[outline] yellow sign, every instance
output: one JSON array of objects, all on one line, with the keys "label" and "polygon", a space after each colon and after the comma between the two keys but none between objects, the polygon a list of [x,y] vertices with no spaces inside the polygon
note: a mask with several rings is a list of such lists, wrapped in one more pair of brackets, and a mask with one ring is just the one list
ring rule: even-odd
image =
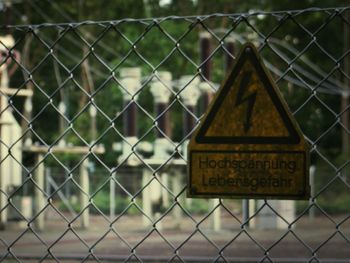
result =
[{"label": "yellow sign", "polygon": [[233,198],[305,199],[309,198],[309,153],[307,145],[300,129],[274,82],[263,64],[254,46],[249,43],[243,47],[231,72],[224,84],[218,91],[201,123],[191,138],[188,149],[189,163],[188,169],[189,174],[188,197]]}]

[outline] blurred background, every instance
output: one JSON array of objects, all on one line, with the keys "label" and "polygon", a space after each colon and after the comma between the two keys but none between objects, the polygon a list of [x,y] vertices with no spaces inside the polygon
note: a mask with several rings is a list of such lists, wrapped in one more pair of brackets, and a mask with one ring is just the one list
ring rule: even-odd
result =
[{"label": "blurred background", "polygon": [[[350,232],[350,115],[350,54],[350,11],[346,6],[348,1],[245,1],[227,0],[207,1],[193,0],[96,1],[10,0],[0,2],[1,80],[0,212],[2,225],[0,249],[2,260],[69,260],[172,261],[222,262],[244,258],[248,262],[281,262],[281,258],[304,262],[325,262],[349,258]],[[227,200],[187,199],[186,148],[189,139],[214,94],[231,68],[242,45],[249,41],[255,45],[310,145],[310,180],[313,196],[309,201]]]}]

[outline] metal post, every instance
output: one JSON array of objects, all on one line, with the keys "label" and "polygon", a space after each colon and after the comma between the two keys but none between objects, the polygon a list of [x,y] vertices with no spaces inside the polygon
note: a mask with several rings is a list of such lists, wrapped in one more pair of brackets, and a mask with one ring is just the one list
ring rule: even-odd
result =
[{"label": "metal post", "polygon": [[80,193],[80,202],[82,209],[86,208],[82,213],[80,217],[81,217],[81,227],[86,229],[89,225],[89,207],[88,209],[90,195],[89,194],[89,185],[88,164],[88,159],[85,159],[82,163],[80,167],[80,188],[81,186],[82,190]]},{"label": "metal post", "polygon": [[164,207],[169,207],[169,193],[167,189],[169,188],[169,177],[167,173],[162,173],[161,181],[164,187],[162,187],[162,202]]},{"label": "metal post", "polygon": [[310,197],[311,195],[309,202],[310,206],[309,213],[309,218],[310,220],[314,220],[315,216],[315,207],[310,205],[312,205],[313,204],[312,199],[314,198],[315,194],[315,177],[316,167],[315,165],[311,165],[310,168]]},{"label": "metal post", "polygon": [[[254,215],[255,211],[256,213],[255,203],[256,205],[256,200],[252,199],[250,199],[249,202],[249,216],[250,216]],[[256,226],[256,217],[254,216],[254,217],[250,219],[249,224],[249,225],[251,228],[255,228]]]},{"label": "metal post", "polygon": [[[32,97],[27,97],[24,104],[24,115],[26,119],[31,120],[32,118],[32,114],[33,106]],[[32,132],[30,129],[28,132],[24,134],[24,139],[23,137],[24,145],[27,146],[31,146],[33,142],[32,139]],[[25,124],[24,126],[23,124],[22,129],[25,130],[26,128]]]},{"label": "metal post", "polygon": [[90,105],[89,109],[89,113],[91,118],[91,143],[94,143],[96,141],[97,135],[97,121],[96,123],[97,110],[94,105]]},{"label": "metal post", "polygon": [[[60,102],[58,106],[59,111],[61,115],[59,115],[59,131],[60,135],[64,134],[65,128],[65,120],[63,116],[66,116],[66,105],[64,101],[60,101]],[[64,137],[59,141],[59,145],[61,146],[65,146],[66,142]]]},{"label": "metal post", "polygon": [[248,199],[244,199],[243,201],[242,199],[242,217],[243,223],[247,222],[248,223],[244,224],[248,227],[249,227],[249,222],[246,221],[248,221],[249,217],[249,201]]},{"label": "metal post", "polygon": [[[172,186],[174,195],[176,196],[180,193],[181,189],[181,173],[176,171],[172,177]],[[180,226],[181,224],[182,215],[182,211],[180,207],[179,206],[175,206],[177,207],[174,207],[173,213],[175,225],[176,228]],[[177,200],[180,201],[180,199],[178,196]]]},{"label": "metal post", "polygon": [[35,220],[35,224],[36,228],[38,231],[42,231],[44,228],[44,220],[45,222],[44,213],[40,211],[44,208],[45,204],[45,196],[43,192],[45,186],[44,181],[45,173],[44,175],[45,170],[44,163],[44,155],[39,153],[37,156],[37,165],[36,172],[35,174],[37,187],[35,189],[35,212],[37,216]]},{"label": "metal post", "polygon": [[113,173],[110,179],[110,220],[113,220],[115,216],[115,183],[114,179],[115,177],[114,173]]},{"label": "metal post", "polygon": [[221,211],[220,206],[218,206],[220,203],[220,199],[214,199],[212,200],[213,210],[216,206],[217,207],[213,213],[213,221],[212,219],[213,230],[217,232],[221,230]]},{"label": "metal post", "polygon": [[145,168],[144,170],[143,168],[142,181],[142,187],[144,187],[143,191],[142,192],[142,206],[143,212],[148,216],[143,216],[143,225],[146,227],[150,225],[151,223],[149,219],[146,217],[153,219],[153,215],[152,208],[151,200],[150,185],[146,186],[149,182],[152,176],[152,175],[151,171],[147,168]]},{"label": "metal post", "polygon": [[[65,185],[64,187],[65,191],[65,195],[68,200],[71,201],[71,190],[70,181],[68,181]],[[68,174],[65,175],[65,181],[68,177]]]},{"label": "metal post", "polygon": [[[50,167],[46,167],[45,170],[45,179],[46,177],[45,183],[46,187],[45,185],[45,192],[46,192],[48,197],[50,198],[51,194],[51,186],[50,182],[51,176],[51,169]],[[47,221],[48,217],[48,213],[45,213],[45,218]]]}]

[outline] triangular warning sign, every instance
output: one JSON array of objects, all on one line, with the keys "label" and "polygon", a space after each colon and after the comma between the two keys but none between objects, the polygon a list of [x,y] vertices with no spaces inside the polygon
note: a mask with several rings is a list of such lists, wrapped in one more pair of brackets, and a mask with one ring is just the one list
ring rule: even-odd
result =
[{"label": "triangular warning sign", "polygon": [[243,49],[231,73],[217,95],[197,134],[195,139],[197,143],[216,144],[296,144],[300,142],[300,137],[295,127],[293,117],[289,112],[287,107],[261,62],[254,47],[248,44]]},{"label": "triangular warning sign", "polygon": [[309,173],[309,149],[300,129],[278,89],[262,62],[255,47],[251,44],[246,44],[240,53],[231,73],[216,94],[203,120],[194,133],[189,143],[188,150],[188,197],[210,198],[287,199],[306,199],[310,198]]}]

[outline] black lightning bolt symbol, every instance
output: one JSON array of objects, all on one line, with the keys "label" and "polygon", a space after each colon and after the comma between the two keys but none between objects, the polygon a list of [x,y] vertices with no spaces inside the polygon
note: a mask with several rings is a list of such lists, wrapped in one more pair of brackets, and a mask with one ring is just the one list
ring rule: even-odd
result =
[{"label": "black lightning bolt symbol", "polygon": [[243,124],[244,126],[244,132],[247,133],[251,126],[251,121],[250,123],[253,108],[255,103],[257,93],[256,91],[248,95],[243,98],[243,96],[245,92],[249,86],[251,79],[252,72],[248,71],[249,72],[245,72],[242,78],[239,88],[234,106],[235,107],[239,106],[240,104],[247,103],[247,109],[244,122]]}]

